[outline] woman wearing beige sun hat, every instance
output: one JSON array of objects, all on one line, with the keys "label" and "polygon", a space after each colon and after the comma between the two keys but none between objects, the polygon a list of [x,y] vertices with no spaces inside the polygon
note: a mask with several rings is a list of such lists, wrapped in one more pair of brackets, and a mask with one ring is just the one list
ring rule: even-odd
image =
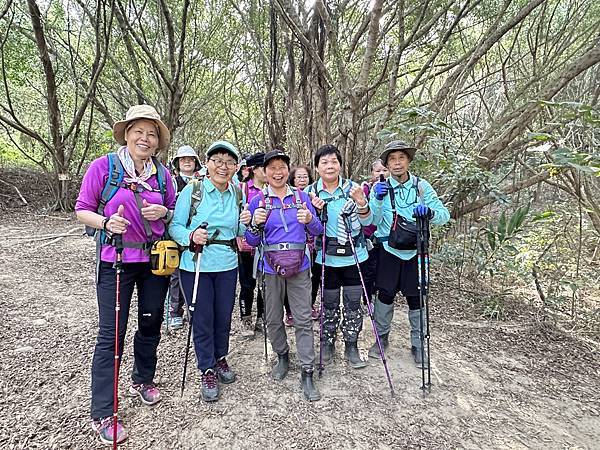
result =
[{"label": "woman wearing beige sun hat", "polygon": [[157,354],[165,297],[169,281],[168,277],[153,275],[148,252],[153,241],[163,238],[175,204],[175,192],[169,171],[154,156],[169,146],[170,134],[154,107],[147,105],[134,105],[127,111],[125,119],[115,123],[113,128],[114,138],[121,146],[114,152],[92,161],[83,179],[75,209],[79,220],[90,228],[95,229],[98,243],[97,280],[97,298],[99,310],[99,329],[92,364],[92,403],[91,408],[92,426],[103,443],[112,444],[115,426],[117,444],[127,438],[127,432],[120,421],[113,422],[113,398],[115,350],[116,271],[113,265],[116,255],[115,245],[118,241],[114,236],[122,236],[122,272],[120,276],[120,305],[118,331],[119,353],[122,353],[133,290],[137,285],[138,311],[138,328],[134,337],[134,364],[129,393],[140,398],[145,405],[152,405],[160,401],[161,395],[153,382],[157,361]]}]

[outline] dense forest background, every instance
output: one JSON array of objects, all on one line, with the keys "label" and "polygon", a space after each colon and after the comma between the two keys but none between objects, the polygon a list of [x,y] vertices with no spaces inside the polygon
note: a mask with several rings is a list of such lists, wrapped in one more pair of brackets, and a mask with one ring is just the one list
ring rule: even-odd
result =
[{"label": "dense forest background", "polygon": [[71,210],[81,175],[90,160],[115,148],[110,126],[133,104],[146,103],[156,106],[174,135],[168,158],[185,142],[201,152],[215,139],[229,139],[247,154],[282,144],[296,162],[309,162],[317,146],[333,142],[343,151],[346,176],[364,180],[374,159],[388,140],[399,137],[416,143],[420,149],[413,169],[431,182],[451,210],[453,221],[436,235],[436,258],[458,280],[488,280],[495,290],[488,295],[464,289],[487,318],[502,318],[504,297],[519,296],[537,312],[539,320],[553,319],[584,335],[598,331],[598,268],[600,260],[600,107],[600,3],[592,0],[393,0],[290,1],[226,0],[5,0],[0,6],[0,168],[29,168],[43,174],[51,193],[48,208]]}]

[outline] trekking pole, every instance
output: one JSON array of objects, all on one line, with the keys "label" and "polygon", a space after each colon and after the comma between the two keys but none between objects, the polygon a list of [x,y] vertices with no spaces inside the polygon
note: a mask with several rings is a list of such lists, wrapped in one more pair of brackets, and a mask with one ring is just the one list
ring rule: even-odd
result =
[{"label": "trekking pole", "polygon": [[[195,274],[193,290],[191,304],[188,308],[189,322],[187,338],[185,355],[183,373],[182,377],[181,396],[183,396],[185,386],[185,382],[187,370],[187,366],[189,357],[189,351],[191,340],[193,321],[193,314],[196,302],[198,289],[200,269],[201,254],[204,246],[197,245],[194,257],[195,261]],[[207,222],[203,222],[198,228],[206,230],[208,225]]]},{"label": "trekking pole", "polygon": [[116,284],[115,307],[115,340],[113,386],[113,450],[117,450],[117,436],[118,406],[118,384],[120,360],[119,335],[120,298],[120,279],[123,268],[122,263],[122,255],[124,248],[121,234],[114,234],[111,239],[116,252],[114,265],[113,266],[116,272]]},{"label": "trekking pole", "polygon": [[263,330],[264,350],[265,362],[268,362],[267,335],[266,320],[266,314],[267,304],[265,288],[266,287],[265,274],[265,267],[264,250],[264,246],[266,243],[265,238],[265,234],[264,223],[261,229],[260,261],[262,265],[261,284],[260,288],[263,301],[263,324],[262,326]]},{"label": "trekking pole", "polygon": [[374,316],[374,309],[368,294],[359,262],[351,232],[352,228],[349,215],[343,215],[348,240],[350,243],[356,266],[358,270],[361,285],[366,302],[368,314],[371,321],[373,331],[379,351],[391,393],[394,398],[395,394],[390,373],[382,344],[378,334]]},{"label": "trekking pole", "polygon": [[[423,359],[425,347],[425,339],[427,342],[427,351],[426,362],[422,361],[421,367],[422,383],[421,390],[430,389],[431,385],[430,350],[429,319],[429,312],[428,293],[427,293],[429,278],[429,262],[428,247],[429,225],[429,219],[425,218],[417,217],[417,251],[418,279],[420,310],[420,335],[421,357]],[[425,310],[426,330],[426,334],[424,332],[423,310]],[[425,363],[427,366],[427,383],[425,375]]]},{"label": "trekking pole", "polygon": [[325,278],[326,242],[327,209],[327,204],[324,204],[321,213],[321,220],[323,227],[323,233],[321,239],[322,252],[321,259],[321,275],[320,298],[319,327],[319,360],[318,373],[320,379],[324,368],[323,361],[323,338],[324,316],[324,290],[325,286],[324,282]]},{"label": "trekking pole", "polygon": [[165,316],[166,330],[166,334],[169,334],[169,326],[170,306],[170,289],[169,289],[165,298],[165,312],[166,310]]}]

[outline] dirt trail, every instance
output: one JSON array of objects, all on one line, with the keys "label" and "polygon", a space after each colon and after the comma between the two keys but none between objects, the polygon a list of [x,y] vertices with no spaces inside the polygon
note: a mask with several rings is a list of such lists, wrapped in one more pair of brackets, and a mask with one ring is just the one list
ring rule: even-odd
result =
[{"label": "dirt trail", "polygon": [[[537,327],[524,312],[507,322],[488,322],[466,315],[459,300],[448,295],[452,287],[441,274],[434,274],[432,327],[433,389],[425,396],[420,389],[420,373],[410,361],[405,306],[397,305],[388,357],[397,395],[391,399],[381,363],[371,360],[367,368],[358,372],[347,368],[340,353],[319,382],[323,400],[312,405],[302,400],[298,385],[299,368],[293,354],[290,374],[281,384],[270,381],[268,374],[275,355],[265,364],[262,352],[262,335],[252,342],[240,340],[238,313],[235,309],[229,362],[239,375],[237,383],[223,388],[222,399],[212,406],[199,402],[198,372],[192,370],[183,399],[179,395],[185,332],[164,334],[159,350],[157,380],[165,399],[153,409],[121,394],[121,413],[131,435],[124,448],[144,449],[239,448],[243,449],[308,448],[366,448],[395,449],[404,448],[589,449],[600,448],[600,402],[598,349],[553,329]],[[89,429],[90,366],[96,330],[97,312],[93,282],[94,243],[83,237],[69,237],[41,248],[47,241],[27,243],[28,238],[41,234],[64,233],[76,226],[74,219],[62,220],[29,213],[19,216],[9,213],[0,218],[0,307],[3,319],[0,329],[0,449],[102,448]],[[120,387],[124,395],[132,363],[132,336],[136,326],[134,313],[130,321]],[[372,341],[371,325],[366,318],[359,346],[364,354]]]}]

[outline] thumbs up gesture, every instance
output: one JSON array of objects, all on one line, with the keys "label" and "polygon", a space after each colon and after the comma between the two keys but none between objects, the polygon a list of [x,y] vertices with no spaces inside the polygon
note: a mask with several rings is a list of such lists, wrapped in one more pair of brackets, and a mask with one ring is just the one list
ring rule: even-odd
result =
[{"label": "thumbs up gesture", "polygon": [[249,225],[252,218],[252,216],[249,210],[248,205],[249,204],[246,204],[243,210],[240,214],[239,218],[240,222],[244,225]]},{"label": "thumbs up gesture", "polygon": [[253,219],[252,219],[254,224],[258,226],[263,224],[266,222],[267,216],[267,212],[265,208],[263,207],[258,207],[254,212]]},{"label": "thumbs up gesture", "polygon": [[298,208],[297,213],[297,219],[299,223],[306,224],[310,223],[312,220],[313,216],[309,209],[308,208],[306,202],[304,202],[301,208]]},{"label": "thumbs up gesture", "polygon": [[146,220],[153,221],[158,220],[166,216],[168,210],[165,206],[158,204],[154,204],[148,203],[146,199],[142,199],[142,207],[140,210],[142,215]]},{"label": "thumbs up gesture", "polygon": [[125,209],[122,203],[118,208],[116,213],[112,214],[109,219],[106,223],[105,227],[107,231],[113,234],[125,234],[127,227],[130,223],[124,216]]},{"label": "thumbs up gesture", "polygon": [[324,204],[325,204],[324,200],[320,199],[314,192],[310,192],[311,202],[312,204],[316,209],[320,210],[322,209]]}]

